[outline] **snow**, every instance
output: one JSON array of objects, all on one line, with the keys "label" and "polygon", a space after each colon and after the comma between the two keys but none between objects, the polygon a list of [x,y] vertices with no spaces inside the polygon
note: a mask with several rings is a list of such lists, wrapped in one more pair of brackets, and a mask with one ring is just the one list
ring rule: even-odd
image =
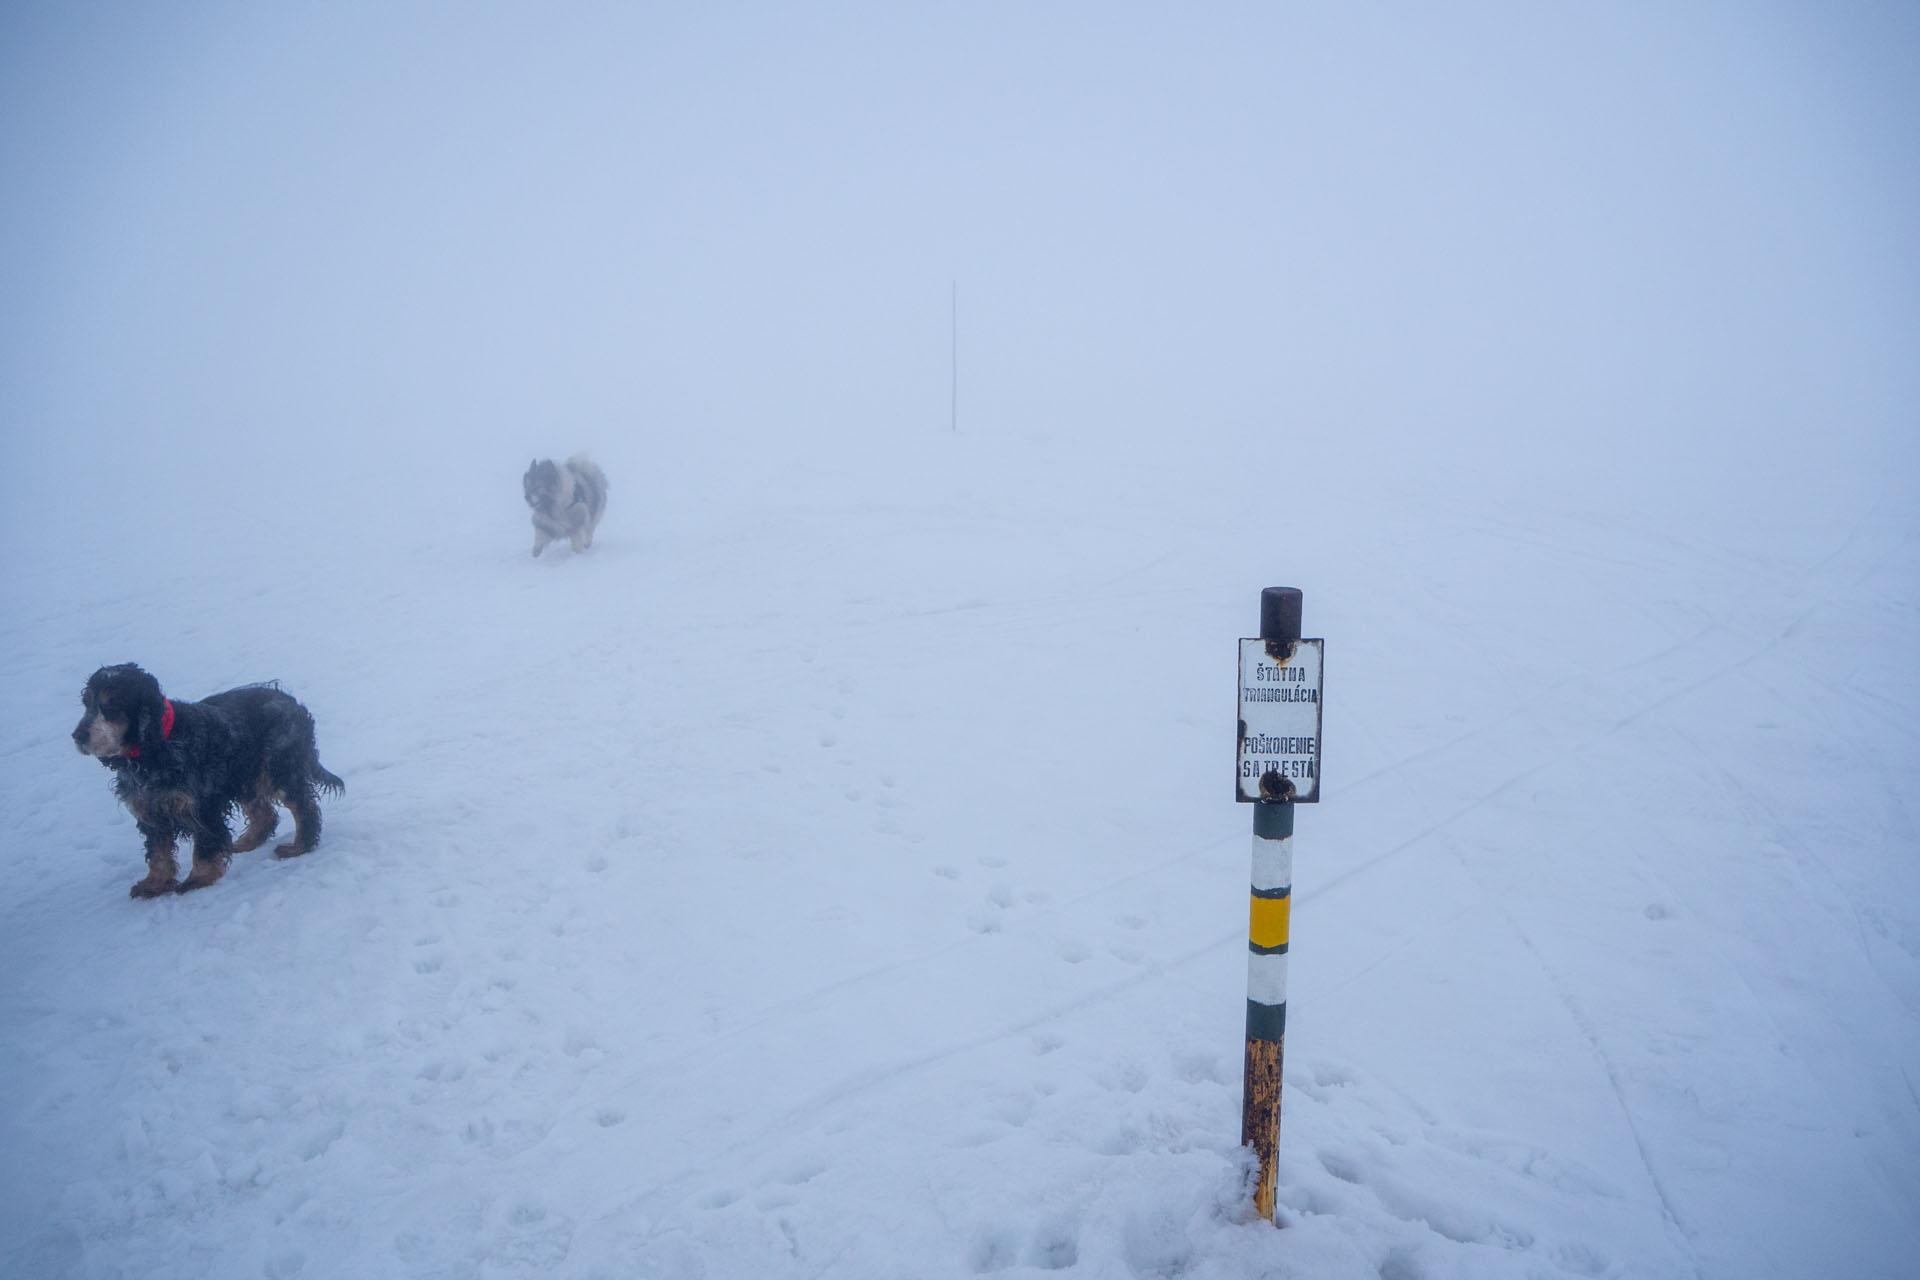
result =
[{"label": "snow", "polygon": [[[551,20],[482,7],[468,29],[352,8],[85,22],[14,13],[6,119],[56,123],[68,149],[9,126],[8,275],[0,711],[0,853],[14,889],[0,917],[0,1273],[17,1277],[654,1276],[1899,1277],[1920,1257],[1920,509],[1916,505],[1912,118],[1886,109],[1908,28],[1746,21],[1457,15],[1467,34],[1295,13],[1179,23],[1131,12],[1088,42],[1080,11],[983,16],[665,19],[581,8]],[[313,855],[244,855],[206,892],[133,902],[140,843],[103,770],[67,742],[89,671],[132,659],[181,698],[275,677],[316,713],[322,762],[347,781]],[[1231,801],[1234,642],[1257,627],[1259,588],[1286,584],[1327,646],[1323,802],[1298,811],[1278,1230],[1252,1217],[1239,1120],[1250,815]],[[519,471],[588,447],[613,483],[596,546],[530,558]],[[1325,105],[1267,173],[1243,172],[1273,94]],[[960,430],[947,403],[948,288],[960,280]],[[1458,167],[1410,208],[1393,183]],[[687,183],[621,176],[632,154]],[[1306,78],[1270,90],[1266,57]]]}]

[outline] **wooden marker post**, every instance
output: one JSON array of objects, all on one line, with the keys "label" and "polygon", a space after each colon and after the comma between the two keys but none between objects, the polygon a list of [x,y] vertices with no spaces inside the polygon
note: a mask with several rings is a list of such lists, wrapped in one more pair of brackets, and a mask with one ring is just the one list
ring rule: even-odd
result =
[{"label": "wooden marker post", "polygon": [[1260,1217],[1276,1221],[1276,1162],[1281,1109],[1292,876],[1294,805],[1318,801],[1320,766],[1320,705],[1323,640],[1301,638],[1302,592],[1292,588],[1267,588],[1262,592],[1260,637],[1240,641],[1238,800],[1254,803],[1242,1143],[1254,1149],[1259,1164],[1254,1204]]}]

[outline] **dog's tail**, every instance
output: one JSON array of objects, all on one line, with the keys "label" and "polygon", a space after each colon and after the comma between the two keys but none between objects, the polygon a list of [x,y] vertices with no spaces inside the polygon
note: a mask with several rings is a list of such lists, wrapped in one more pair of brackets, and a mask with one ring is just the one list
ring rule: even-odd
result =
[{"label": "dog's tail", "polygon": [[603,492],[611,488],[601,468],[593,461],[588,451],[581,451],[571,456],[566,462],[569,467],[591,474],[598,483]]},{"label": "dog's tail", "polygon": [[327,770],[315,759],[313,763],[312,774],[312,780],[316,786],[325,791],[334,794],[343,793],[345,785],[343,780]]}]

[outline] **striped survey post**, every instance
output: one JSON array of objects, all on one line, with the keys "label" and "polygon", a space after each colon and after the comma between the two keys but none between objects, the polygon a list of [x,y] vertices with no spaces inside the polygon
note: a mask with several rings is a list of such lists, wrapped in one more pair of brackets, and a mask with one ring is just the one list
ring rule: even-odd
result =
[{"label": "striped survey post", "polygon": [[1254,1204],[1260,1216],[1276,1223],[1277,1155],[1281,1111],[1292,884],[1292,840],[1296,804],[1319,801],[1321,738],[1321,681],[1324,640],[1301,638],[1302,591],[1278,586],[1262,591],[1260,636],[1240,641],[1240,710],[1236,800],[1254,803],[1242,1142],[1253,1149],[1259,1162]]},{"label": "striped survey post", "polygon": [[1260,803],[1254,806],[1242,1143],[1253,1148],[1259,1161],[1254,1203],[1259,1216],[1274,1221],[1276,1204],[1276,1160],[1280,1118],[1286,1012],[1287,970],[1292,872],[1293,803]]}]

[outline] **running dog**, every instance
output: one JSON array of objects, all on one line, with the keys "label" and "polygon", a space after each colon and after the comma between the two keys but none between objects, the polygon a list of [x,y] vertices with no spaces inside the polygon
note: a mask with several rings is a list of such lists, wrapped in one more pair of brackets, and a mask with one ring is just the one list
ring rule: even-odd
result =
[{"label": "running dog", "polygon": [[[316,791],[339,793],[345,784],[318,762],[313,718],[303,705],[273,684],[251,685],[220,692],[198,702],[168,700],[154,677],[135,664],[102,667],[89,678],[82,695],[84,714],[71,735],[79,753],[97,758],[115,775],[115,793],[133,815],[145,843],[148,876],[131,886],[131,897],[144,898],[202,888],[220,879],[232,854],[258,848],[278,827],[276,804],[289,809],[296,825],[292,841],[276,846],[275,857],[292,858],[314,849],[322,829]],[[181,835],[193,838],[192,871],[176,886],[175,844]],[[248,825],[236,843],[228,826],[229,810],[242,808]]]},{"label": "running dog", "polygon": [[555,538],[567,538],[576,554],[591,546],[594,532],[603,515],[609,486],[603,471],[582,452],[558,464],[549,459],[532,462],[523,477],[523,494],[531,513],[534,535],[532,554],[538,557]]}]

